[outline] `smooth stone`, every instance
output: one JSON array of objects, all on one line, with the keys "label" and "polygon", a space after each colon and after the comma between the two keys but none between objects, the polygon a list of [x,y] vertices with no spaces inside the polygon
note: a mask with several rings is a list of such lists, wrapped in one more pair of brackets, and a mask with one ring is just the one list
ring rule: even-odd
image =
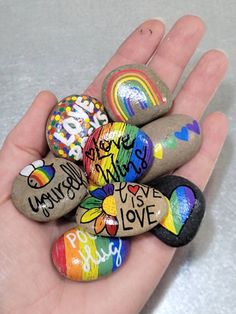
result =
[{"label": "smooth stone", "polygon": [[139,126],[149,122],[166,113],[171,108],[172,102],[172,96],[167,86],[156,74],[150,67],[140,64],[134,64],[118,67],[108,74],[104,81],[102,89],[102,100],[108,114],[113,121],[120,121]]},{"label": "smooth stone", "polygon": [[169,204],[168,213],[162,222],[151,230],[161,241],[173,247],[179,247],[188,244],[195,236],[199,228],[205,212],[205,200],[203,194],[198,187],[188,180],[182,177],[171,175],[170,175],[151,181],[151,186],[160,191],[169,199]]},{"label": "smooth stone", "polygon": [[53,109],[48,118],[46,129],[46,135],[48,144],[51,151],[57,156],[76,161],[81,160],[83,155],[82,152],[87,139],[96,128],[108,123],[108,118],[101,103],[95,98],[85,95],[73,95],[65,98],[58,103]]},{"label": "smooth stone", "polygon": [[84,153],[83,161],[85,170],[88,176],[88,180],[99,186],[103,186],[107,183],[118,182],[132,182],[143,175],[151,165],[153,158],[153,146],[151,141],[147,135],[141,130],[138,127],[121,122],[113,122],[99,128],[90,136],[84,148],[83,155]]},{"label": "smooth stone", "polygon": [[129,241],[126,239],[104,237],[91,235],[87,232],[83,231],[79,226],[64,233],[59,239],[55,241],[52,250],[52,259],[55,266],[59,273],[72,280],[81,281],[91,281],[110,274],[122,266],[126,259],[129,251]]},{"label": "smooth stone", "polygon": [[154,121],[144,126],[142,130],[149,136],[153,143],[153,147],[154,157],[152,165],[140,181],[142,183],[150,182],[157,177],[171,172],[184,164],[192,158],[198,151],[201,145],[202,137],[200,127],[197,121],[190,116],[177,114],[164,117]]},{"label": "smooth stone", "polygon": [[12,201],[18,210],[30,219],[43,222],[54,220],[63,216],[78,206],[78,205],[88,192],[87,187],[87,180],[84,173],[79,166],[72,162],[61,158],[54,158],[56,157],[42,160],[38,160],[25,167],[16,178],[13,185],[12,194]]},{"label": "smooth stone", "polygon": [[103,188],[97,188],[89,193],[92,194],[82,201],[79,206],[77,211],[76,218],[77,224],[81,226],[82,229],[87,231],[92,234],[106,236],[127,237],[141,234],[155,227],[167,214],[168,204],[166,197],[159,192],[159,191],[147,186],[134,183],[119,183],[106,184]]}]

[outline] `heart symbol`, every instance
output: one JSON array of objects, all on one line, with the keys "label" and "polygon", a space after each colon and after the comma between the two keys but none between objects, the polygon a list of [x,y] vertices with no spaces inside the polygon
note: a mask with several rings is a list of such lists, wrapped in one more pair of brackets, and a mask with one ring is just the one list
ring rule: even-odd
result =
[{"label": "heart symbol", "polygon": [[154,150],[154,157],[161,160],[163,157],[163,149],[161,144],[159,143],[155,145]]},{"label": "heart symbol", "polygon": [[91,149],[85,151],[85,153],[86,157],[93,161],[94,161],[95,157],[95,150],[93,148],[89,148]]},{"label": "heart symbol", "polygon": [[179,131],[175,132],[175,137],[179,139],[184,141],[188,141],[188,131],[187,127],[182,127],[181,131]]},{"label": "heart symbol", "polygon": [[162,143],[165,148],[170,148],[170,149],[174,148],[172,149],[176,148],[176,144],[177,144],[176,138],[172,135],[171,135],[167,137]]},{"label": "heart symbol", "polygon": [[193,122],[186,125],[188,129],[197,134],[200,134],[200,128],[198,122],[195,120],[193,120]]},{"label": "heart symbol", "polygon": [[161,223],[161,225],[171,232],[175,234],[175,235],[179,235],[180,232],[185,223],[189,217],[195,204],[196,200],[195,196],[191,188],[190,188],[186,186],[179,186],[172,192],[170,200],[167,199],[168,205],[169,203],[167,216],[165,218]]},{"label": "heart symbol", "polygon": [[128,191],[131,193],[135,196],[137,193],[140,187],[139,185],[128,185]]}]

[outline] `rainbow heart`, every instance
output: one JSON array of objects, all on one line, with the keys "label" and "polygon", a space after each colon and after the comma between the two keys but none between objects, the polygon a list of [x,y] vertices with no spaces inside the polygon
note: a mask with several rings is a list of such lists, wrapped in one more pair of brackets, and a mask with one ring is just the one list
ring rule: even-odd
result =
[{"label": "rainbow heart", "polygon": [[188,131],[187,127],[182,127],[180,131],[175,132],[175,137],[183,141],[188,141],[189,136],[188,135]]},{"label": "rainbow heart", "polygon": [[171,195],[170,200],[167,199],[169,205],[168,212],[167,216],[165,218],[161,223],[161,225],[171,232],[176,235],[179,235],[180,232],[185,223],[188,219],[195,205],[196,199],[192,189],[186,186],[179,186],[173,191]]}]

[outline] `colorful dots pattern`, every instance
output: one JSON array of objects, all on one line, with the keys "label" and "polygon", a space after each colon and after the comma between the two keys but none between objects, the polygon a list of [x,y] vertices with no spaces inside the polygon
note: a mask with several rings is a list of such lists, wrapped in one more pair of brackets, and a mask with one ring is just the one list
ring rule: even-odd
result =
[{"label": "colorful dots pattern", "polygon": [[49,146],[55,155],[72,160],[82,160],[82,151],[84,144],[84,138],[88,137],[96,128],[108,123],[108,119],[103,106],[98,100],[92,97],[84,95],[73,95],[65,98],[57,104],[49,117],[46,130],[47,138]]}]

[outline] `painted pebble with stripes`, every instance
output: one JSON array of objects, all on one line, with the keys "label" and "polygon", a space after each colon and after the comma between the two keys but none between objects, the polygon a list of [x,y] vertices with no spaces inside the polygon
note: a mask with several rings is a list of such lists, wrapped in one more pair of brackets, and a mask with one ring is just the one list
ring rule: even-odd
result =
[{"label": "painted pebble with stripes", "polygon": [[12,200],[17,209],[27,217],[34,220],[45,222],[59,218],[70,212],[72,210],[78,205],[88,192],[87,187],[87,180],[84,173],[79,166],[72,162],[61,158],[55,158],[54,156],[50,155],[51,156],[43,160],[37,160],[26,166],[17,177],[14,182],[12,192]]},{"label": "painted pebble with stripes", "polygon": [[47,141],[51,151],[57,156],[75,161],[82,160],[82,151],[87,139],[92,133],[97,128],[104,124],[108,123],[108,118],[101,103],[96,99],[92,97],[84,95],[73,95],[65,98],[58,103],[53,109],[47,121],[46,132]]},{"label": "painted pebble with stripes", "polygon": [[151,121],[164,114],[169,110],[172,104],[172,97],[168,88],[161,80],[152,69],[145,65],[137,64],[127,65],[117,68],[108,74],[104,81],[102,89],[102,100],[107,112],[113,121],[120,121],[139,126]]},{"label": "painted pebble with stripes", "polygon": [[195,236],[198,230],[204,215],[205,209],[205,200],[203,194],[198,187],[186,179],[178,176],[170,175],[152,181],[151,186],[161,191],[169,200],[168,212],[166,217],[162,220],[160,224],[153,228],[152,231],[157,237],[165,243],[171,246],[176,247],[182,246],[188,244]]},{"label": "painted pebble with stripes", "polygon": [[129,243],[127,239],[115,238],[111,238],[91,235],[90,233],[83,231],[79,226],[64,233],[54,244],[52,250],[52,259],[55,266],[59,273],[72,280],[79,281],[92,281],[116,271],[126,260],[129,250]]},{"label": "painted pebble with stripes", "polygon": [[133,182],[143,175],[148,169],[150,167],[153,160],[153,146],[149,137],[142,131],[138,127],[121,122],[113,122],[96,129],[88,139],[84,148],[83,155],[83,161],[85,170],[90,181],[99,186],[103,186],[108,183],[117,182]]},{"label": "painted pebble with stripes", "polygon": [[97,188],[91,191],[89,196],[81,202],[78,208],[76,218],[77,222],[81,227],[84,230],[96,235],[124,237],[138,235],[150,230],[158,224],[166,216],[168,207],[168,201],[165,196],[158,191],[148,186],[142,185],[135,183],[117,183],[108,184],[101,188]]},{"label": "painted pebble with stripes", "polygon": [[179,115],[170,115],[156,120],[144,126],[142,130],[149,136],[153,143],[154,159],[152,165],[140,181],[142,183],[150,182],[157,177],[171,172],[191,159],[198,151],[201,145],[202,138],[199,123],[191,117],[186,115]]}]

